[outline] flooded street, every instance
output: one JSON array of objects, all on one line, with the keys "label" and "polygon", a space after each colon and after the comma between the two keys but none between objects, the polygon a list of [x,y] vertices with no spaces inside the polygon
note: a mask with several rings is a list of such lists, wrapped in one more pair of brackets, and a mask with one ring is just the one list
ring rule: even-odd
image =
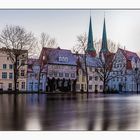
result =
[{"label": "flooded street", "polygon": [[75,96],[65,95],[55,95],[55,96],[43,94],[39,95],[38,94],[10,95],[6,94],[4,95],[0,95],[0,130],[45,130],[49,131],[66,130],[140,130],[140,95],[99,95],[90,94],[88,100],[85,95],[79,95]]}]

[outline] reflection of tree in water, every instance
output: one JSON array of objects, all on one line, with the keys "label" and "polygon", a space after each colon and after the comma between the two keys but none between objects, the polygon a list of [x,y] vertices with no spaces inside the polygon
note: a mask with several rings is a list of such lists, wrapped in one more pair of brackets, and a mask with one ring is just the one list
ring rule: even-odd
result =
[{"label": "reflection of tree in water", "polygon": [[21,99],[23,100],[16,99],[18,95],[5,95],[1,96],[0,94],[0,98],[2,102],[1,101],[0,110],[0,119],[2,123],[1,125],[0,123],[0,129],[3,130],[23,130],[24,118],[24,106],[25,104],[23,96]]},{"label": "reflection of tree in water", "polygon": [[110,102],[110,100],[108,100],[104,99],[102,103],[103,103],[103,112],[102,121],[103,119],[102,126],[102,130],[104,130],[104,131],[109,129],[109,128],[112,124],[113,119],[112,121],[113,111],[112,113],[113,109],[112,106]]},{"label": "reflection of tree in water", "polygon": [[88,119],[87,122],[87,130],[90,131],[94,130],[96,118],[95,109],[96,111],[96,104],[90,104],[87,102],[88,118],[86,119]]},{"label": "reflection of tree in water", "polygon": [[133,114],[133,110],[131,110],[131,105],[124,101],[119,99],[114,99],[116,100],[104,100],[104,104],[103,117],[102,130],[124,130],[129,129],[130,125],[131,125],[132,121],[131,115]]},{"label": "reflection of tree in water", "polygon": [[134,103],[130,104],[131,102],[127,102],[123,100],[119,100],[121,101],[118,101],[119,112],[118,113],[118,130],[128,130],[130,128],[133,121],[134,120],[136,119],[134,117],[133,119],[133,115],[135,114],[135,107],[133,110],[132,107],[134,107],[133,104]]}]

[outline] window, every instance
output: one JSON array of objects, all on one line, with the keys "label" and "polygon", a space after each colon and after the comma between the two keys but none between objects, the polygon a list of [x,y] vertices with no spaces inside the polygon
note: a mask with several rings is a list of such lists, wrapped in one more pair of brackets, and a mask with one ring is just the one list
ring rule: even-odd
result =
[{"label": "window", "polygon": [[25,70],[21,70],[21,76],[25,76]]},{"label": "window", "polygon": [[103,88],[103,85],[100,85],[100,90],[104,89]]},{"label": "window", "polygon": [[40,84],[40,90],[42,90],[42,88],[43,84],[41,82]]},{"label": "window", "polygon": [[98,80],[98,76],[96,76],[95,79],[96,82]]},{"label": "window", "polygon": [[81,84],[81,90],[84,90],[84,84]]},{"label": "window", "polygon": [[38,83],[35,83],[35,90],[38,90]]},{"label": "window", "polygon": [[29,90],[33,90],[33,82],[32,82],[30,83],[29,84]]},{"label": "window", "polygon": [[127,81],[127,77],[125,77],[125,81]]},{"label": "window", "polygon": [[57,77],[57,72],[54,72],[54,76]]},{"label": "window", "polygon": [[68,62],[68,57],[59,57],[59,61],[62,62]]},{"label": "window", "polygon": [[13,73],[9,73],[9,79],[12,79],[13,77]]},{"label": "window", "polygon": [[9,60],[9,57],[7,57],[7,60]]},{"label": "window", "polygon": [[16,87],[17,85],[17,89],[19,89],[19,82],[17,82]]},{"label": "window", "polygon": [[25,89],[25,82],[22,82],[21,85],[21,89]]},{"label": "window", "polygon": [[21,60],[21,65],[25,65],[25,60]]},{"label": "window", "polygon": [[44,75],[45,74],[41,74],[41,78],[43,79]]},{"label": "window", "polygon": [[92,76],[89,76],[89,80],[92,80]]},{"label": "window", "polygon": [[92,67],[89,67],[89,71],[92,72]]},{"label": "window", "polygon": [[71,73],[71,77],[74,78],[75,78],[75,73]]},{"label": "window", "polygon": [[13,65],[11,64],[9,64],[9,69],[13,69]]},{"label": "window", "polygon": [[5,64],[3,64],[3,69],[6,69],[7,65]]},{"label": "window", "polygon": [[76,89],[79,90],[80,90],[80,84],[76,84]]},{"label": "window", "polygon": [[2,72],[2,79],[7,79],[7,72]]},{"label": "window", "polygon": [[85,82],[85,76],[82,76],[82,82]]},{"label": "window", "polygon": [[92,90],[92,85],[89,85],[89,90]]},{"label": "window", "polygon": [[19,60],[17,60],[17,64],[19,67]]},{"label": "window", "polygon": [[59,73],[59,77],[63,77],[63,73]]},{"label": "window", "polygon": [[69,77],[69,73],[65,73],[65,77]]},{"label": "window", "polygon": [[12,83],[9,83],[8,85],[8,89],[10,89],[11,91],[12,87]]}]

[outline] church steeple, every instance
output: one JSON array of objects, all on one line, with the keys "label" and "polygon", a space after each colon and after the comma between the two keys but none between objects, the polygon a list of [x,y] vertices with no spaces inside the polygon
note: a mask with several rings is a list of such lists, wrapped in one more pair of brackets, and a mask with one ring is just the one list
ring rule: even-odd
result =
[{"label": "church steeple", "polygon": [[92,26],[91,15],[90,18],[89,29],[88,36],[88,40],[86,52],[92,56],[95,57],[96,55],[96,51],[94,47],[93,39]]},{"label": "church steeple", "polygon": [[105,17],[104,19],[103,31],[102,38],[102,44],[100,52],[100,53],[104,52],[102,53],[106,52],[109,52],[107,44],[107,37],[106,30]]}]

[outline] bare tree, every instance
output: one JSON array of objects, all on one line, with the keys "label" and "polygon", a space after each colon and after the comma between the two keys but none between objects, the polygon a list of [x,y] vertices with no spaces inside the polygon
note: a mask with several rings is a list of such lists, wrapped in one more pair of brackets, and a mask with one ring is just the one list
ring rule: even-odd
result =
[{"label": "bare tree", "polygon": [[82,55],[81,54],[82,58],[83,62],[84,62],[84,66],[82,65],[80,65],[82,70],[83,70],[83,73],[86,77],[86,82],[87,88],[86,86],[87,97],[89,92],[88,87],[89,84],[88,77],[87,62],[87,54],[86,50],[87,46],[87,37],[86,33],[84,33],[78,36],[77,37],[77,44],[74,46],[73,51],[77,53],[81,53]]},{"label": "bare tree", "polygon": [[[39,39],[38,49],[40,50],[39,53],[42,49],[43,48],[55,48],[57,45],[56,39],[54,38],[52,38],[47,34],[43,32],[42,34],[41,32],[40,41]],[[46,65],[48,63],[50,56],[48,52],[46,55],[47,60],[46,58],[46,61],[44,61],[40,60],[43,61],[38,64],[40,64],[40,68],[38,74],[38,94],[40,92],[40,88],[41,74],[43,70],[45,64]]]},{"label": "bare tree", "polygon": [[100,53],[100,57],[99,55],[98,61],[96,61],[97,67],[95,70],[95,71],[100,78],[100,79],[103,83],[103,91],[105,94],[108,87],[108,82],[112,79],[116,78],[117,77],[121,77],[126,74],[124,73],[125,63],[123,64],[121,68],[120,68],[117,70],[113,68],[116,67],[117,63],[117,58],[115,54],[113,53],[107,52],[105,53]]},{"label": "bare tree", "polygon": [[132,73],[134,80],[134,81],[136,84],[136,89],[137,95],[139,91],[140,77],[140,69],[136,66],[137,67],[133,69]]},{"label": "bare tree", "polygon": [[18,64],[19,59],[23,58],[21,59],[27,60],[28,54],[32,49],[34,45],[35,41],[35,37],[34,36],[31,32],[27,32],[23,27],[18,26],[14,26],[10,25],[11,26],[6,25],[6,26],[2,31],[0,35],[0,41],[2,48],[3,46],[2,51],[8,55],[10,59],[13,64],[14,68],[14,86],[15,94],[17,91],[17,81],[19,76],[18,75],[19,69],[20,67],[25,65],[25,63],[20,63]]}]

